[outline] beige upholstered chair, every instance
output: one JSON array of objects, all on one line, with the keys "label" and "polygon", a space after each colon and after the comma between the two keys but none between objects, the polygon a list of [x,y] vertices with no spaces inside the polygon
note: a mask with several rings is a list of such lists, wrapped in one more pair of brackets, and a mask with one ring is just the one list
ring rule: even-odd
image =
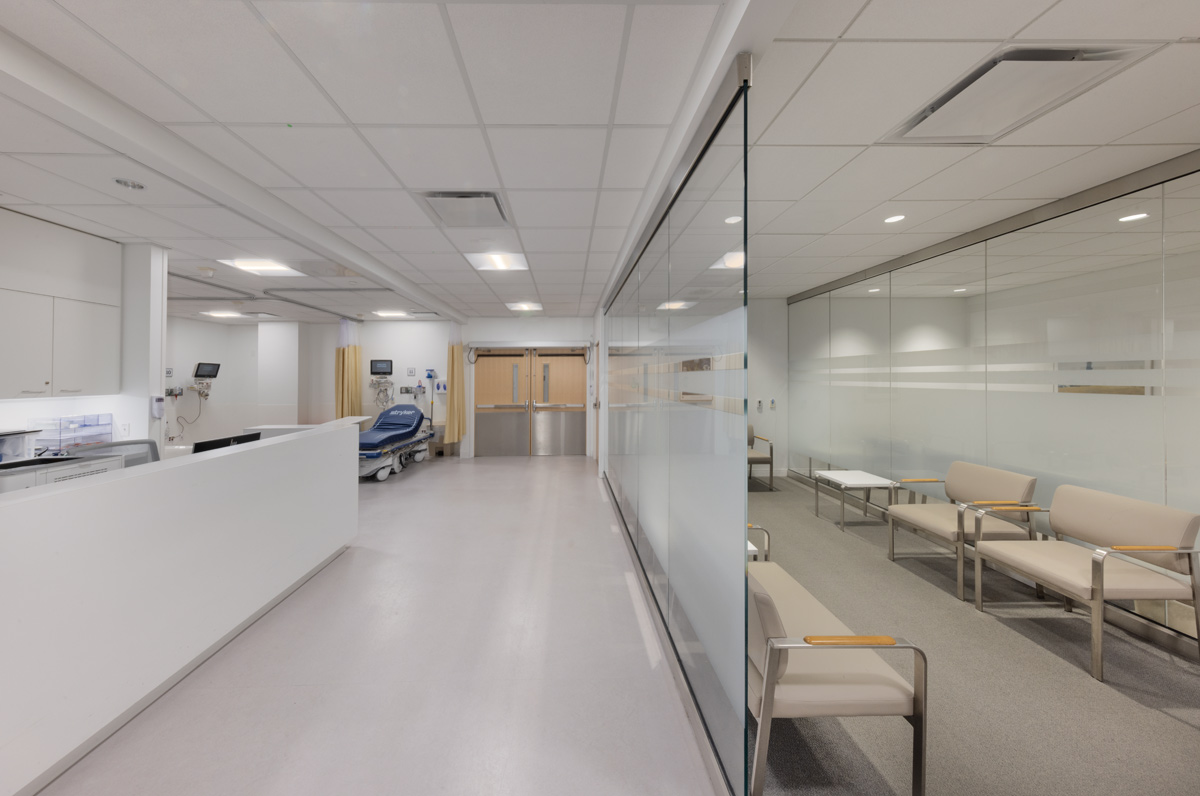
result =
[{"label": "beige upholstered chair", "polygon": [[[748,563],[747,640],[748,707],[759,723],[751,775],[750,796],[760,796],[764,786],[772,719],[776,718],[904,716],[913,727],[912,793],[923,794],[925,783],[925,748],[926,658],[922,651],[902,639],[881,636],[853,636],[847,626],[774,562]],[[875,651],[907,649],[914,653],[914,684],[910,685]]]},{"label": "beige upholstered chair", "polygon": [[[889,495],[889,560],[895,560],[895,529],[897,525],[908,528],[924,538],[955,551],[957,560],[957,597],[965,600],[964,578],[966,543],[971,540],[970,529],[964,529],[964,512],[969,505],[983,502],[1025,504],[1031,500],[1036,486],[1036,478],[995,468],[964,462],[952,462],[945,479],[905,479],[893,483]],[[990,539],[1035,539],[1027,513],[1010,512],[986,517],[983,526],[984,537]],[[918,483],[944,483],[946,494],[951,503],[897,503],[897,493],[900,488],[909,488],[912,500],[911,486]]]},{"label": "beige upholstered chair", "polygon": [[[748,465],[752,477],[754,465],[767,465],[769,469],[769,488],[773,491],[773,443],[768,439],[754,435],[754,424],[748,424]],[[756,440],[766,442],[769,447],[767,454],[755,450],[754,446]]]},{"label": "beige upholstered chair", "polygon": [[[1041,541],[988,539],[983,525],[994,516],[1012,511],[999,507],[974,509],[975,538],[975,607],[982,612],[983,592],[982,585],[983,561],[990,561],[1063,595],[1065,609],[1070,612],[1074,599],[1088,603],[1091,613],[1092,673],[1097,680],[1103,680],[1102,647],[1105,600],[1191,600],[1200,608],[1200,550],[1197,545],[1200,515],[1153,503],[1065,484],[1055,491],[1052,508],[1024,507],[1027,512],[1048,512],[1050,526],[1057,539]],[[1200,637],[1200,610],[1196,611],[1197,633]],[[1094,549],[1068,540],[1094,545]]]}]

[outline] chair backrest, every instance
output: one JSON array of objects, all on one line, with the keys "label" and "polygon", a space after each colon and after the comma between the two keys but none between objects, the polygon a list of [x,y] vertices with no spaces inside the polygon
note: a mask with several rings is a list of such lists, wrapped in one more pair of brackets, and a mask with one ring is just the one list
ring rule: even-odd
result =
[{"label": "chair backrest", "polygon": [[[787,638],[783,622],[769,593],[752,575],[748,574],[747,627],[747,653],[750,660],[757,669],[760,675],[765,677],[767,640],[771,638]],[[783,650],[780,654],[778,677],[782,677],[787,670],[788,652]]]},{"label": "chair backrest", "polygon": [[748,447],[753,447],[755,437],[753,424],[749,423],[747,424],[748,438]]},{"label": "chair backrest", "polygon": [[1029,476],[986,466],[959,461],[954,461],[950,466],[945,481],[945,493],[951,501],[967,503],[973,501],[1008,500],[1027,502],[1032,499],[1036,485],[1036,477]]},{"label": "chair backrest", "polygon": [[[1055,491],[1049,518],[1051,528],[1054,532],[1101,547],[1117,545],[1166,545],[1183,548],[1194,547],[1200,527],[1200,515],[1163,505],[1072,485],[1062,485]],[[1185,556],[1166,554],[1129,554],[1150,563],[1185,574],[1190,574],[1190,566]]]}]

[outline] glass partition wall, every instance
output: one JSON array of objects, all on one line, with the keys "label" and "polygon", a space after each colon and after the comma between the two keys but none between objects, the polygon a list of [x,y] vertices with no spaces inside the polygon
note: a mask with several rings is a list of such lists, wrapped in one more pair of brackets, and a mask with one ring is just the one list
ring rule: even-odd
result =
[{"label": "glass partition wall", "polygon": [[738,795],[744,791],[745,660],[746,443],[745,92],[733,102],[606,314],[609,426],[607,479],[730,785]]},{"label": "glass partition wall", "polygon": [[[1058,485],[1071,483],[1200,512],[1200,415],[1195,409],[1200,383],[1200,176],[1193,175],[1115,199],[792,304],[789,308],[791,470],[803,475],[822,467],[861,469],[889,478],[941,478],[954,460],[970,461],[1038,476],[1036,500],[1048,506]],[[1123,606],[1194,636],[1192,607],[1141,601]],[[921,489],[933,498],[944,498],[939,485]]]}]

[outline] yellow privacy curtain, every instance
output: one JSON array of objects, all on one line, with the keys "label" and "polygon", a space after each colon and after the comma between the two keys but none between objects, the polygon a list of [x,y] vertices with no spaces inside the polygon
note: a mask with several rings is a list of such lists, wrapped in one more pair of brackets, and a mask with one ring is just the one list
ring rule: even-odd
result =
[{"label": "yellow privacy curtain", "polygon": [[465,405],[463,347],[461,343],[449,345],[447,384],[447,412],[444,442],[449,444],[461,441],[465,428]]},{"label": "yellow privacy curtain", "polygon": [[335,405],[337,418],[362,415],[361,347],[358,343],[358,325],[344,319],[340,321],[339,342],[335,358]]}]

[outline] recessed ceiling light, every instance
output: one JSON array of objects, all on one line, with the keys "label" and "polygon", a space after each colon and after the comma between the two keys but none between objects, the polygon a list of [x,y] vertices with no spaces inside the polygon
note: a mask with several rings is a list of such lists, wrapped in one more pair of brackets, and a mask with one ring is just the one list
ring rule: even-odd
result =
[{"label": "recessed ceiling light", "polygon": [[742,221],[742,217],[738,216],[732,216],[725,219],[725,224],[736,224]]},{"label": "recessed ceiling light", "polygon": [[218,262],[249,272],[264,276],[304,276],[304,274],[278,262],[262,259],[236,259],[234,260],[218,260]]},{"label": "recessed ceiling light", "polygon": [[518,302],[516,303],[506,303],[507,308],[513,311],[542,311],[542,304],[535,302]]},{"label": "recessed ceiling light", "polygon": [[745,260],[745,256],[743,252],[729,252],[711,266],[710,269],[740,269],[744,268]]},{"label": "recessed ceiling light", "polygon": [[407,317],[408,313],[403,311],[387,310],[375,311],[372,313],[381,317]]},{"label": "recessed ceiling light", "polygon": [[875,293],[880,292],[881,288],[872,288],[868,290],[868,293]]},{"label": "recessed ceiling light", "polygon": [[203,314],[213,317],[222,318],[239,318],[244,316],[241,313],[233,311],[210,311],[208,312],[203,312]]},{"label": "recessed ceiling light", "polygon": [[958,288],[953,290],[953,292],[964,292],[968,289],[966,288]]},{"label": "recessed ceiling light", "polygon": [[145,186],[142,184],[133,180],[117,178],[113,181],[121,186],[131,190],[144,190]]},{"label": "recessed ceiling light", "polygon": [[1148,213],[1139,213],[1120,218],[1119,219],[1120,222],[1126,222],[1140,220],[1148,217]]},{"label": "recessed ceiling light", "polygon": [[695,302],[673,301],[669,301],[658,305],[657,310],[676,310],[687,309],[695,306]]},{"label": "recessed ceiling light", "polygon": [[885,219],[885,223],[895,223],[901,221],[906,217],[903,215],[896,215]]},{"label": "recessed ceiling light", "polygon": [[503,271],[528,270],[527,260],[523,254],[503,252],[489,252],[485,253],[469,253],[464,255],[475,269],[483,271]]}]

